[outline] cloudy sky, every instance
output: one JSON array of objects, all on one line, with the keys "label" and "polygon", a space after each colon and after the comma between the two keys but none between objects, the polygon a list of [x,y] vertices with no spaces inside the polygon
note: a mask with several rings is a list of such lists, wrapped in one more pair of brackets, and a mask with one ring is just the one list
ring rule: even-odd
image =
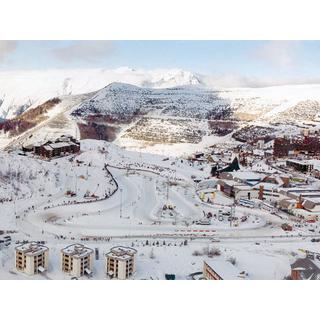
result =
[{"label": "cloudy sky", "polygon": [[208,75],[225,82],[233,82],[237,85],[241,85],[293,83],[320,83],[320,41],[0,41],[0,70],[34,69],[73,68],[106,68],[111,69],[125,66],[142,69],[169,68],[180,68],[197,73]]}]

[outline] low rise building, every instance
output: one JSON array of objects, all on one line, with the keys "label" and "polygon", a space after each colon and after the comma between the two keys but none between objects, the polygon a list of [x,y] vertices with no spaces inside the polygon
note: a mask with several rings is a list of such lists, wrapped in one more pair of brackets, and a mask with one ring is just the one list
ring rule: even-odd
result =
[{"label": "low rise building", "polygon": [[313,164],[308,161],[296,160],[287,160],[286,162],[286,166],[295,170],[303,173],[310,172],[313,170]]},{"label": "low rise building", "polygon": [[235,200],[246,199],[250,200],[253,199],[257,199],[259,196],[259,191],[254,189],[252,186],[246,185],[242,183],[238,182],[234,180],[223,180],[221,179],[217,181],[217,189],[222,192],[229,197],[231,197],[235,199]]},{"label": "low rise building", "polygon": [[137,251],[135,249],[128,247],[118,246],[112,248],[106,255],[106,272],[109,277],[124,280],[128,278],[133,275],[136,270],[136,255]]},{"label": "low rise building", "polygon": [[219,175],[219,179],[224,179],[233,180],[239,183],[242,183],[250,185],[254,185],[258,183],[266,176],[265,174],[261,174],[251,171],[235,171],[233,172],[224,172]]},{"label": "low rise building", "polygon": [[74,154],[80,152],[80,142],[71,136],[67,135],[64,135],[54,141],[48,141],[30,146],[23,147],[23,151],[27,152],[32,150],[34,154],[46,159],[50,159],[52,158],[64,156],[70,154]]},{"label": "low rise building", "polygon": [[227,261],[223,260],[213,260],[209,262],[205,261],[204,260],[203,269],[203,275],[204,279],[209,280],[240,280],[246,278],[246,276],[245,272],[240,272],[234,265]]},{"label": "low rise building", "polygon": [[254,189],[253,187],[246,185],[236,185],[238,186],[234,186],[234,196],[235,200],[246,199],[250,200],[254,199],[258,199],[259,195],[259,191]]},{"label": "low rise building", "polygon": [[49,251],[48,247],[39,244],[34,242],[28,243],[20,245],[15,248],[16,264],[16,269],[29,275],[34,275],[46,271],[48,268],[48,255]]},{"label": "low rise building", "polygon": [[92,274],[93,260],[93,249],[86,247],[81,244],[72,244],[61,250],[62,266],[62,271],[76,277],[80,277],[86,274],[91,275]]}]

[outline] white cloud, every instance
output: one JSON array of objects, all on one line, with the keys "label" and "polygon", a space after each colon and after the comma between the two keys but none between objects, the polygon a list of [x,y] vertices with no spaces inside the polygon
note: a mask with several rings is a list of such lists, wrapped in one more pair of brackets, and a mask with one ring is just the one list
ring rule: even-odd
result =
[{"label": "white cloud", "polygon": [[275,86],[284,85],[292,85],[315,84],[320,84],[320,77],[308,77],[304,76],[298,77],[257,77],[245,76],[237,74],[226,74],[222,75],[210,75],[200,76],[204,84],[210,87],[219,87],[221,88],[226,87],[230,88],[235,87],[249,87],[254,88]]},{"label": "white cloud", "polygon": [[58,59],[64,62],[80,61],[93,62],[99,61],[103,58],[112,54],[115,50],[115,46],[114,42],[110,41],[75,41],[68,45],[63,47],[53,49],[52,54]]},{"label": "white cloud", "polygon": [[15,51],[17,44],[17,42],[15,41],[0,40],[0,62],[3,62],[9,55]]},{"label": "white cloud", "polygon": [[256,49],[253,53],[254,58],[267,63],[273,67],[278,68],[289,68],[293,66],[297,59],[297,52],[299,45],[299,41],[269,41],[261,45]]}]

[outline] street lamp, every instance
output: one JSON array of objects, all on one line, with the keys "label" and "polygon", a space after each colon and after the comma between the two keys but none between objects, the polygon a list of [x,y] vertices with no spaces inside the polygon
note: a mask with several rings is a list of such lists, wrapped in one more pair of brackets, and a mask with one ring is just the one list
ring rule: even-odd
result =
[{"label": "street lamp", "polygon": [[122,217],[122,194],[123,190],[124,189],[120,188],[120,220]]}]

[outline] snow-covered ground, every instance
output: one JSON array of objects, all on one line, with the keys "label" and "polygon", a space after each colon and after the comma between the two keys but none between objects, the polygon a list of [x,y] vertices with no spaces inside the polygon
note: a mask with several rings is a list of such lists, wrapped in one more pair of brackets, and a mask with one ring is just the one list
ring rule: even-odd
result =
[{"label": "snow-covered ground", "polygon": [[[2,167],[0,189],[5,201],[0,204],[0,221],[1,229],[15,231],[11,235],[13,240],[10,246],[0,250],[0,279],[22,279],[29,278],[14,269],[14,247],[16,241],[26,240],[45,241],[50,250],[50,265],[46,276],[37,275],[31,279],[58,279],[71,278],[60,271],[60,248],[77,241],[100,250],[100,259],[95,261],[93,279],[105,279],[103,255],[111,246],[119,244],[132,245],[138,250],[136,279],[163,279],[165,273],[175,273],[178,279],[187,279],[189,274],[202,271],[203,260],[217,259],[226,260],[235,257],[237,269],[248,273],[248,279],[281,279],[288,275],[290,264],[301,248],[317,250],[316,244],[310,242],[311,237],[317,236],[318,225],[314,226],[317,232],[309,232],[307,226],[296,227],[291,234],[280,229],[284,220],[263,210],[236,206],[234,216],[238,218],[236,223],[230,222],[227,215],[220,214],[229,210],[233,201],[217,191],[213,203],[204,202],[200,199],[197,184],[192,180],[194,176],[203,179],[209,176],[209,167],[199,165],[181,158],[161,156],[125,150],[111,143],[93,140],[84,140],[81,144],[81,154],[47,161],[43,161],[30,156],[22,156],[12,153],[1,153]],[[208,246],[220,248],[221,256],[209,259],[206,255],[194,255],[194,251],[200,251]],[[209,225],[199,225],[198,221],[210,212],[214,215]],[[73,197],[68,197],[67,190],[77,194]],[[163,209],[164,205],[170,205],[172,209]],[[188,242],[186,246],[181,244],[186,238]],[[240,221],[245,215],[247,220]],[[151,245],[146,245],[147,238]]]},{"label": "snow-covered ground", "polygon": [[[240,243],[238,244],[226,242],[220,243],[209,243],[198,240],[188,241],[187,246],[183,245],[183,240],[165,239],[152,239],[148,241],[149,245],[146,245],[146,239],[140,239],[128,240],[118,239],[103,243],[99,242],[87,242],[87,246],[99,249],[99,260],[94,260],[93,275],[93,279],[107,279],[105,268],[105,260],[104,255],[113,245],[118,244],[132,246],[138,251],[137,258],[137,272],[132,279],[164,279],[166,274],[175,274],[177,279],[187,279],[190,274],[202,271],[204,261],[208,262],[218,260],[224,261],[233,258],[236,262],[235,266],[240,272],[245,271],[248,275],[247,279],[282,279],[290,273],[289,265],[294,261],[295,254],[301,246],[316,249],[306,244],[286,243],[285,245],[277,243],[270,243],[262,244],[258,246],[253,243]],[[45,275],[28,276],[17,271],[14,267],[14,247],[12,246],[7,249],[0,250],[0,279],[70,279],[71,277],[63,273],[60,268],[61,249],[70,243],[67,241],[60,241],[57,240],[48,242],[49,250],[49,268]],[[195,256],[194,251],[200,252],[207,247],[212,248],[219,248],[221,255],[213,258],[209,258],[205,255]],[[84,277],[80,279],[88,279]]]}]

